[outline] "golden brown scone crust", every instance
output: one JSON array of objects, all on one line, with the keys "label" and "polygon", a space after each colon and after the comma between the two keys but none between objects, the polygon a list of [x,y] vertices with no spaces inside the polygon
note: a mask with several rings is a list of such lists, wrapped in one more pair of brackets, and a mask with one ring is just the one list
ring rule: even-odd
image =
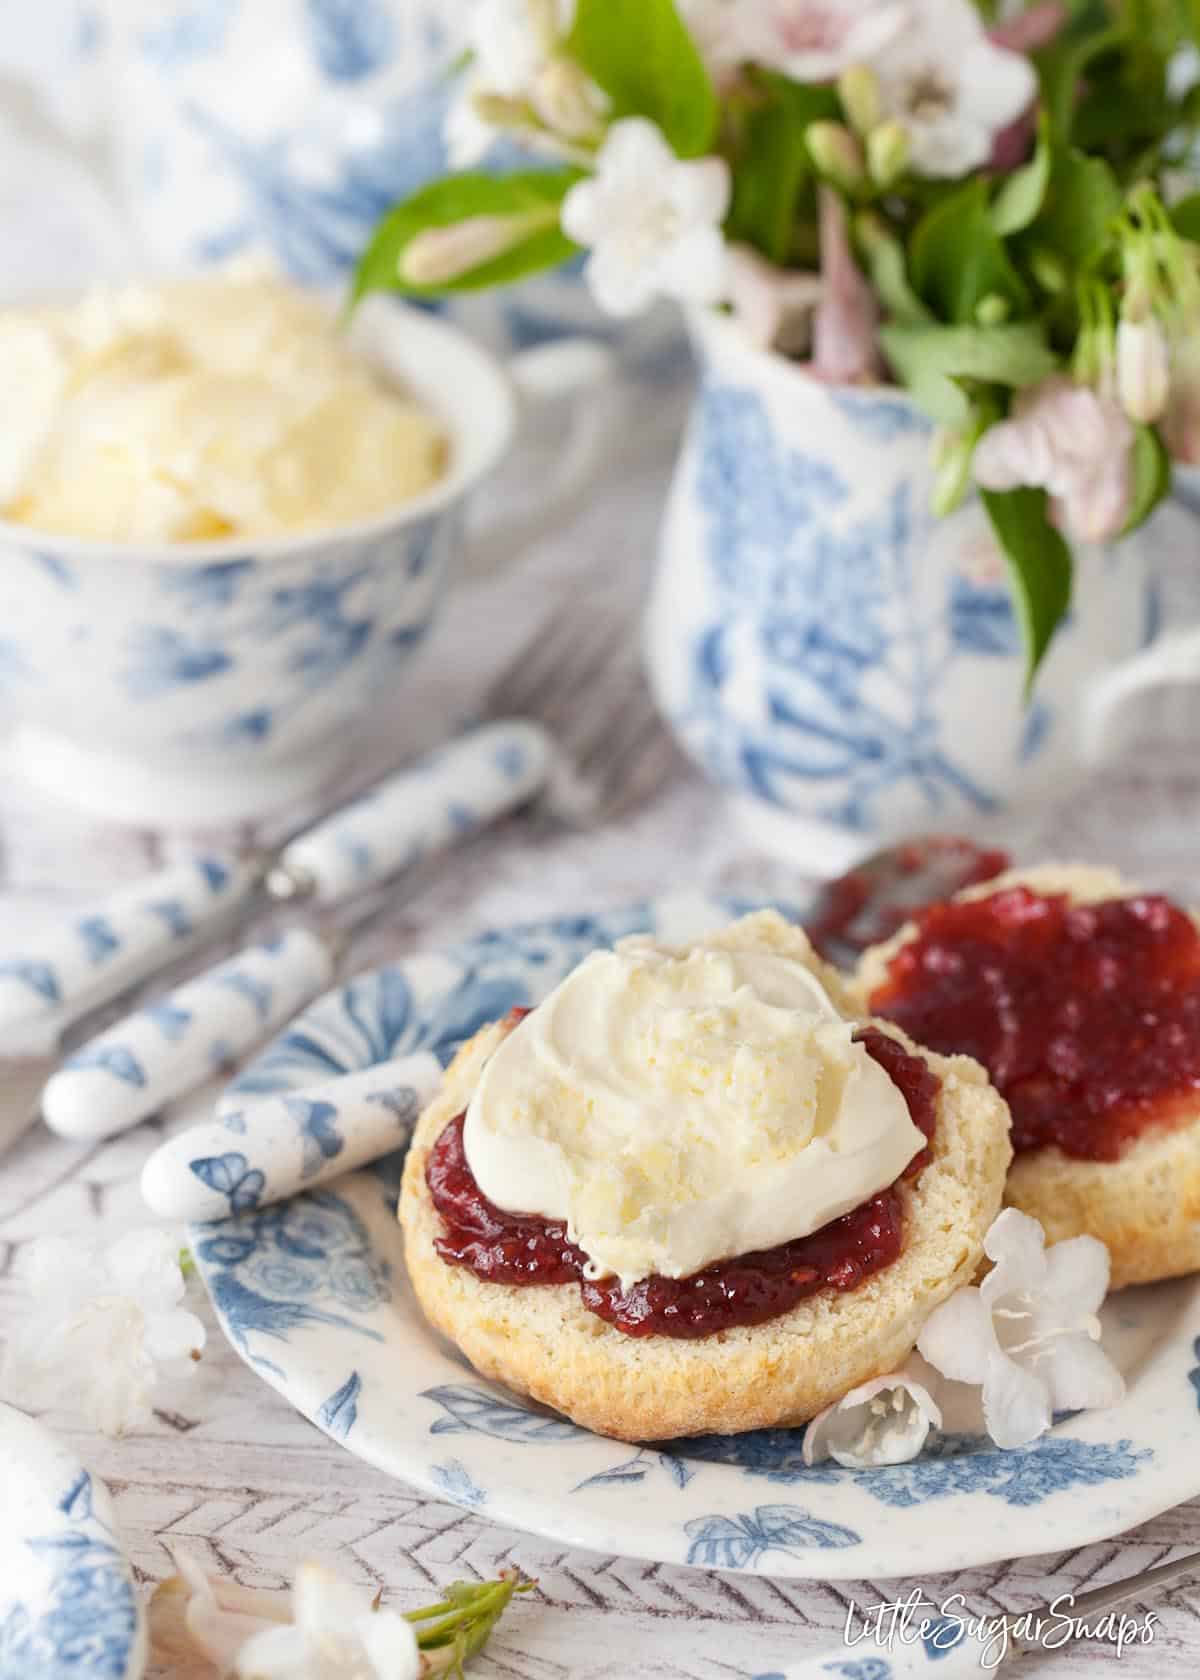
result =
[{"label": "golden brown scone crust", "polygon": [[[458,1053],[438,1097],[421,1118],[407,1159],[400,1202],[409,1277],[429,1321],[459,1346],[479,1372],[554,1408],[597,1433],[634,1441],[799,1424],[855,1386],[902,1363],[932,1309],[975,1275],[984,1234],[998,1211],[1010,1157],[1008,1110],[975,1062],[920,1052],[942,1080],[932,1160],[914,1182],[902,1186],[906,1243],[897,1261],[850,1293],[823,1292],[764,1325],[726,1330],[698,1340],[629,1337],[584,1308],[578,1285],[518,1287],[494,1285],[440,1259],[433,1244],[442,1226],[424,1180],[428,1153],[444,1126],[465,1108],[484,1063],[508,1030],[501,1022],[485,1028]],[[727,938],[769,942],[815,964],[803,935],[773,915],[737,924]],[[877,1022],[881,1029],[913,1049],[898,1028]],[[842,987],[832,980],[831,991],[840,1000]]]},{"label": "golden brown scone crust", "polygon": [[[1105,1242],[1110,1252],[1112,1289],[1200,1271],[1200,1102],[1192,1119],[1141,1135],[1116,1162],[1094,1162],[1070,1157],[1054,1146],[1019,1154],[1010,1170],[1004,1201],[1041,1221],[1049,1243],[1087,1233]],[[1083,904],[1130,896],[1139,890],[1114,871],[1066,865],[1051,865],[1012,872],[960,894],[963,899],[984,897],[1007,885],[1023,884],[1040,893],[1069,893],[1074,903]],[[865,952],[850,988],[857,1009],[866,1010],[867,1000],[886,977],[892,956],[916,931],[910,923],[892,939]]]}]

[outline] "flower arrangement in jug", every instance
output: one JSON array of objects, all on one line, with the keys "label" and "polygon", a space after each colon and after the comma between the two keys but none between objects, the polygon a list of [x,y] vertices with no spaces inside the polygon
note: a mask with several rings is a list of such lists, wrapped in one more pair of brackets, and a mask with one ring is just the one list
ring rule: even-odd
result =
[{"label": "flower arrangement in jug", "polygon": [[[585,253],[585,279],[601,308],[632,316],[662,297],[730,312],[754,346],[792,359],[806,376],[835,383],[901,384],[937,423],[935,511],[944,514],[977,490],[1008,563],[1033,673],[1071,599],[1071,544],[1114,541],[1144,521],[1169,487],[1171,459],[1200,460],[1200,200],[1181,186],[1200,114],[1200,8],[1191,0],[756,0],[480,0],[447,125],[448,154],[460,172],[428,186],[387,215],[359,266],[358,293],[384,288],[418,296],[504,284]],[[500,173],[488,155],[499,140],[527,148],[533,167]]]}]

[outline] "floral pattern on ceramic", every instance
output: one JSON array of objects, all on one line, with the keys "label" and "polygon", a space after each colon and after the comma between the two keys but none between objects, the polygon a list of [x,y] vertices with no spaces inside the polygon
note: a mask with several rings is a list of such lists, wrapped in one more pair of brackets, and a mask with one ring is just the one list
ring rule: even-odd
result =
[{"label": "floral pattern on ceramic", "polygon": [[130,1565],[115,1533],[111,1503],[105,1489],[40,1425],[7,1407],[0,1407],[0,1480],[4,1488],[3,1519],[0,1528],[0,1680],[124,1680],[137,1680],[146,1657],[143,1616]]},{"label": "floral pattern on ceramic", "polygon": [[[395,1218],[399,1157],[274,1209],[259,1208],[260,1187],[232,1160],[227,1184],[246,1209],[239,1218],[192,1229],[193,1248],[223,1329],[244,1357],[301,1411],[378,1468],[511,1524],[594,1549],[670,1562],[808,1578],[927,1573],[1104,1539],[1200,1490],[1185,1441],[1200,1441],[1200,1285],[1185,1283],[1142,1292],[1134,1315],[1116,1298],[1104,1309],[1105,1346],[1130,1377],[1129,1397],[1115,1410],[1067,1416],[1031,1447],[1001,1453],[981,1434],[952,1427],[911,1464],[855,1473],[830,1464],[804,1467],[800,1429],[705,1437],[637,1449],[597,1437],[569,1420],[481,1380],[459,1353],[430,1333],[404,1279],[402,1241]],[[587,951],[629,932],[648,930],[669,941],[686,941],[752,904],[692,897],[552,920],[482,935],[441,952],[418,955],[356,980],[321,1001],[238,1081],[227,1107],[235,1114],[253,1094],[298,1092],[322,1078],[423,1048],[445,1062],[464,1037],[513,1006],[537,1003]]]},{"label": "floral pattern on ceramic", "polygon": [[647,626],[648,665],[661,706],[683,745],[715,780],[833,838],[870,840],[961,823],[1060,781],[1077,762],[1078,700],[1091,678],[1138,652],[1152,632],[1155,596],[1144,542],[1079,554],[1076,603],[1039,676],[1033,710],[1023,704],[1024,658],[1001,558],[977,502],[940,522],[930,512],[932,428],[902,392],[830,390],[782,359],[749,349],[729,322],[697,314],[693,327],[705,371],[668,505]]},{"label": "floral pattern on ceramic", "polygon": [[[0,1029],[10,1037],[35,1028],[56,1029],[92,1003],[113,996],[172,953],[172,946],[185,946],[197,925],[225,915],[249,896],[257,876],[253,866],[229,857],[199,856],[111,894],[101,911],[84,913],[69,922],[55,921],[0,960]],[[164,1036],[178,1035],[178,1022],[166,1016],[158,1019]],[[136,1081],[141,1069],[122,1060],[119,1074]]]}]

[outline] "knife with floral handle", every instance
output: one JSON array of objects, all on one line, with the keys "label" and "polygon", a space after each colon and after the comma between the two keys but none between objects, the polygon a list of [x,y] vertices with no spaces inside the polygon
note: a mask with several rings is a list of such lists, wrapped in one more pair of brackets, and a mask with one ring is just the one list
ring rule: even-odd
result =
[{"label": "knife with floral handle", "polygon": [[[95,1139],[126,1129],[236,1061],[332,984],[346,937],[294,930],[242,953],[157,1000],[75,1051],[45,1085],[41,1109],[50,1128],[73,1139]],[[552,743],[540,726],[517,720],[486,725],[396,775],[281,850],[266,878],[266,888],[277,896],[328,906],[386,882],[477,833],[538,794],[549,772]]]}]

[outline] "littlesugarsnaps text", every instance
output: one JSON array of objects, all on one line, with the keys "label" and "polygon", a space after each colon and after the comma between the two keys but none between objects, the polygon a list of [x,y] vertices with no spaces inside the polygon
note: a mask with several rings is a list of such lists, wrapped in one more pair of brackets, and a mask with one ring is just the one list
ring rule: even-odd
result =
[{"label": "littlesugarsnaps text", "polygon": [[1132,1646],[1152,1645],[1159,1619],[1152,1611],[1141,1615],[1111,1610],[1088,1617],[1075,1614],[1075,1595],[1063,1592],[1047,1608],[1011,1618],[971,1614],[961,1593],[951,1594],[937,1606],[916,1588],[906,1598],[862,1607],[853,1601],[848,1604],[843,1635],[847,1647],[871,1646],[891,1650],[899,1646],[922,1644],[932,1653],[947,1653],[967,1639],[978,1644],[980,1670],[994,1671],[1015,1648],[1036,1647],[1050,1652],[1081,1638],[1113,1645],[1118,1659]]}]

